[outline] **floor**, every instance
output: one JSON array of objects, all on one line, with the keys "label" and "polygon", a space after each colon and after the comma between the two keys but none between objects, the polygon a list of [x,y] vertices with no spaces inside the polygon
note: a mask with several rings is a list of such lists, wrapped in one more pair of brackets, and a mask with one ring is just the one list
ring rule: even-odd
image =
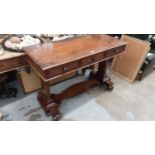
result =
[{"label": "floor", "polygon": [[[114,90],[110,92],[105,90],[102,86],[98,87],[94,87],[85,93],[75,97],[68,99],[64,100],[60,108],[60,110],[64,116],[60,119],[63,121],[97,121],[130,121],[137,120],[141,121],[146,120],[155,120],[155,94],[154,96],[155,88],[155,72],[153,72],[140,82],[136,81],[133,85],[117,76],[110,71],[108,71],[108,75],[112,78],[115,86]],[[46,115],[38,103],[36,99],[37,92],[24,96],[20,92],[17,98],[3,99],[0,100],[0,110],[6,114],[5,120],[24,121],[48,121],[53,119]],[[80,76],[73,78],[52,86],[52,90],[56,93],[66,88],[74,83],[79,82],[85,80],[85,76]],[[17,85],[17,83],[13,83],[12,85]]]}]

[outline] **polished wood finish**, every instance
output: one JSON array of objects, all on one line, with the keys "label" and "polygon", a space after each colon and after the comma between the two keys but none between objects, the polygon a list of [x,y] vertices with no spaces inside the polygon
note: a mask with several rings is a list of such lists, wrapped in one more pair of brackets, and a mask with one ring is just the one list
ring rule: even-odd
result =
[{"label": "polished wood finish", "polygon": [[[97,85],[102,85],[106,86],[108,90],[113,90],[113,84],[110,78],[106,74],[108,64],[108,60],[118,54],[124,52],[125,47],[127,43],[106,35],[87,35],[53,43],[41,45],[37,45],[25,48],[24,49],[27,55],[28,62],[29,62],[41,78],[42,80],[42,90],[38,94],[38,100],[46,112],[51,114],[54,120],[60,119],[60,113],[58,108],[62,100],[67,97],[71,97],[82,93],[87,90],[91,87]],[[99,63],[99,69],[95,74],[91,74],[90,78],[87,81],[76,84],[58,94],[51,94],[49,85],[49,81],[53,78],[60,76],[73,71],[91,66],[96,63]]]},{"label": "polished wood finish", "polygon": [[12,58],[1,60],[0,61],[0,73],[4,73],[9,71],[16,70],[17,69],[28,65],[28,63],[27,63],[25,55],[23,55],[21,56]]},{"label": "polished wood finish", "polygon": [[63,99],[66,98],[72,97],[76,95],[80,95],[82,93],[86,91],[91,87],[96,85],[100,85],[100,81],[97,80],[92,78],[93,79],[86,80],[88,81],[81,82],[71,86],[65,90],[58,94],[52,94],[52,97],[57,104],[60,104]]},{"label": "polished wood finish", "polygon": [[46,112],[51,114],[54,120],[55,120],[59,119],[61,115],[58,108],[58,104],[55,102],[51,96],[50,88],[49,86],[49,82],[46,82],[42,81],[42,90],[38,92],[38,96],[37,97],[38,100],[41,104],[45,111]]},{"label": "polished wood finish", "polygon": [[85,35],[87,36],[83,36],[71,39],[46,44],[42,45],[31,46],[23,49],[26,51],[26,52],[28,56],[28,60],[37,70],[44,81],[49,81],[57,76],[63,75],[66,72],[72,71],[89,66],[96,63],[105,60],[110,58],[108,57],[112,57],[124,51],[125,47],[125,42],[122,41],[122,42],[107,35]]}]

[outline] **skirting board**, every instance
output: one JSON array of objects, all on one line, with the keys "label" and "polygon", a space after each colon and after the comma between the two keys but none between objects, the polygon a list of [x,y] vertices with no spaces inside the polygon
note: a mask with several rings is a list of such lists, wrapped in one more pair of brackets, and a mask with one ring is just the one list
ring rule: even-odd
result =
[{"label": "skirting board", "polygon": [[145,41],[143,41],[139,39],[134,38],[126,35],[122,35],[121,40],[128,42],[124,53],[115,57],[112,66],[112,72],[113,72],[117,75],[126,80],[132,83],[134,82],[143,63],[144,63],[146,56],[150,49],[150,43]]}]

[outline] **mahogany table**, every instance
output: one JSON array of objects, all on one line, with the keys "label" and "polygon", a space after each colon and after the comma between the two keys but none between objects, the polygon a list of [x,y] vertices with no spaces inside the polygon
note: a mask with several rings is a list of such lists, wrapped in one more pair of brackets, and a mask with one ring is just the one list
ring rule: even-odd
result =
[{"label": "mahogany table", "polygon": [[[97,85],[105,85],[110,91],[113,87],[113,84],[110,78],[106,75],[106,71],[108,63],[108,59],[109,59],[125,51],[126,42],[121,41],[107,35],[85,35],[76,38],[68,39],[61,41],[40,45],[36,45],[25,48],[24,49],[27,55],[27,61],[34,69],[41,78],[42,84],[42,89],[38,93],[37,99],[40,103],[45,111],[47,113],[51,114],[54,120],[58,120],[60,117],[59,106],[62,100],[67,97],[71,97],[82,93],[87,90],[92,86]],[[61,76],[67,73],[79,70],[95,64],[95,63],[99,63],[99,69],[95,74],[91,74],[91,77],[86,81],[78,83],[70,87],[62,92],[58,94],[51,94],[50,89],[49,81],[54,78]]]}]

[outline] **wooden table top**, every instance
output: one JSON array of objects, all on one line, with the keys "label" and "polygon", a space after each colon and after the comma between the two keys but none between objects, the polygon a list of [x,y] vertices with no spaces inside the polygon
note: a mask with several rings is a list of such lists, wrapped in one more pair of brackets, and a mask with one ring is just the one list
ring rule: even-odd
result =
[{"label": "wooden table top", "polygon": [[9,59],[22,56],[26,54],[24,53],[20,53],[7,51],[3,49],[2,48],[0,45],[0,51],[3,51],[5,53],[1,55],[0,56],[0,61],[3,60]]},{"label": "wooden table top", "polygon": [[24,48],[24,50],[29,57],[30,58],[43,70],[44,70],[72,61],[98,53],[102,51],[104,51],[118,47],[126,44],[126,42],[121,41],[112,37],[108,35],[95,35],[91,34],[93,35],[86,35],[74,38],[68,39],[61,41],[50,43],[40,45],[36,45]]}]

